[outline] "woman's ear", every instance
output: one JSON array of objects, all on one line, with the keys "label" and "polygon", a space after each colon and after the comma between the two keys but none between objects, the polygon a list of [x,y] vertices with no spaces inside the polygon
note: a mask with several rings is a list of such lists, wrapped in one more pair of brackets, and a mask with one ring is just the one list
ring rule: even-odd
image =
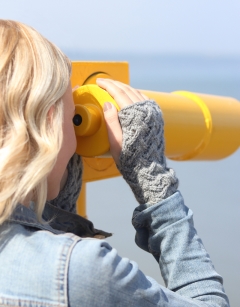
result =
[{"label": "woman's ear", "polygon": [[50,122],[50,126],[52,124],[54,111],[55,107],[56,106],[52,105],[49,110],[47,114],[47,119],[49,124]]}]

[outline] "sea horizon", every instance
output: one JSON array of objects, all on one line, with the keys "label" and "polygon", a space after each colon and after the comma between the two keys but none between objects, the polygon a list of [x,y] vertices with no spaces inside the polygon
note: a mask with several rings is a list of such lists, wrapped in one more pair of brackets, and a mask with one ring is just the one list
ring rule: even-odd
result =
[{"label": "sea horizon", "polygon": [[228,96],[233,97],[240,100],[240,55],[217,55],[191,54],[155,54],[113,53],[91,52],[72,50],[63,50],[72,61],[120,61],[128,62],[129,66],[130,84],[134,87],[156,91],[171,92],[177,90],[184,90],[209,94]]}]

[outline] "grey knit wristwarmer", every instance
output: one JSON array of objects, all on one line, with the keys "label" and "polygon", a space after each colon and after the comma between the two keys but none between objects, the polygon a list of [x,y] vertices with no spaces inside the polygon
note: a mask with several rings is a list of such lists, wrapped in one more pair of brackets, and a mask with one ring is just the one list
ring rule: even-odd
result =
[{"label": "grey knit wristwarmer", "polygon": [[82,160],[80,156],[76,154],[74,154],[72,158],[70,160],[67,166],[68,172],[68,177],[65,185],[57,197],[57,198],[48,202],[54,206],[67,211],[69,212],[76,213],[76,204],[78,197],[80,193],[82,182],[82,175],[83,169]]},{"label": "grey knit wristwarmer", "polygon": [[157,104],[153,101],[147,100],[147,101],[136,103],[123,108],[118,114],[123,133],[123,140],[122,149],[118,166],[119,170],[131,188],[137,200],[141,204],[154,204],[172,195],[178,189],[178,181],[174,171],[166,166],[166,161],[164,153],[164,125],[161,111]]}]

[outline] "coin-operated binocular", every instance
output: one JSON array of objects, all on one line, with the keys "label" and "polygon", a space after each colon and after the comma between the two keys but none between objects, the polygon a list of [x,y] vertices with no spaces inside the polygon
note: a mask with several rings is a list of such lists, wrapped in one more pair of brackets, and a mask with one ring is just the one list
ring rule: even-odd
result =
[{"label": "coin-operated binocular", "polygon": [[[233,98],[194,93],[183,91],[179,91],[171,93],[163,93],[143,90],[139,90],[151,99],[155,100],[162,110],[165,124],[165,153],[167,158],[178,161],[195,160],[216,160],[224,158],[232,154],[238,149],[240,142],[240,106],[239,101]],[[108,93],[96,85],[90,85],[95,82],[97,77],[104,77],[116,79],[123,82],[128,83],[126,76],[126,63],[122,63],[122,66],[115,68],[120,68],[120,76],[114,77],[114,66],[111,73],[105,73],[103,69],[94,71],[83,83],[79,82],[78,74],[79,62],[73,65],[73,86],[86,84],[79,87],[73,94],[76,110],[76,114],[74,118],[74,122],[77,139],[77,153],[84,157],[85,174],[83,177],[84,182],[113,177],[119,175],[118,171],[115,166],[113,160],[109,155],[109,146],[106,126],[103,115],[103,106],[105,102],[112,102],[119,111],[118,105]],[[92,70],[95,65],[104,65],[104,63],[87,63]],[[108,65],[116,65],[116,63],[105,63],[105,70],[108,71]],[[79,210],[80,214],[85,215],[85,210]]]},{"label": "coin-operated binocular", "polygon": [[[198,94],[181,91],[169,94],[156,92],[142,91],[151,98],[155,100],[162,110],[165,123],[166,155],[169,159],[177,160],[181,161],[186,160],[215,160],[224,158],[230,155],[239,147],[240,141],[240,105],[238,101],[232,98]],[[74,118],[74,122],[77,139],[77,148],[76,152],[83,157],[93,157],[109,155],[109,145],[107,131],[103,114],[103,106],[106,101],[113,103],[119,111],[118,105],[110,95],[104,90],[95,85],[85,85],[76,90],[73,94],[76,110],[76,114]]]}]

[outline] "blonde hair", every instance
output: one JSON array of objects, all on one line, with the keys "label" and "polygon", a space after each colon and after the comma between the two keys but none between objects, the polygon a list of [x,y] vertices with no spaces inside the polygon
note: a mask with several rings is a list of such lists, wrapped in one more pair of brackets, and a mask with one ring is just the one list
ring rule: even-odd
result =
[{"label": "blonde hair", "polygon": [[[30,193],[35,203],[36,213],[40,220],[47,197],[47,177],[54,165],[62,143],[62,130],[63,106],[62,97],[68,87],[71,70],[71,64],[67,57],[55,46],[42,36],[35,30],[30,27],[18,22],[7,20],[0,20],[0,224],[9,218],[18,203],[23,202]],[[52,106],[54,111],[49,118],[49,111]]]}]

